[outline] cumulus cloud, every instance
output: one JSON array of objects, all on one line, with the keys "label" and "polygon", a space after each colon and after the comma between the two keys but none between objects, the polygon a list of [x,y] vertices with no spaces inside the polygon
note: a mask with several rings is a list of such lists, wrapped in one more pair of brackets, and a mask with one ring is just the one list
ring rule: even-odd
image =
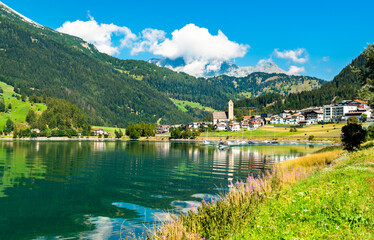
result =
[{"label": "cumulus cloud", "polygon": [[131,53],[150,52],[157,55],[171,59],[183,58],[186,64],[186,66],[175,69],[197,76],[201,76],[206,71],[215,71],[219,69],[224,61],[244,56],[247,52],[249,48],[249,45],[237,43],[229,40],[223,32],[219,30],[216,36],[209,33],[208,29],[199,27],[193,24],[189,24],[180,29],[173,31],[171,38],[165,38],[165,32],[158,30],[152,30],[148,29],[148,37],[142,32],[142,38],[143,40],[137,43]]},{"label": "cumulus cloud", "polygon": [[121,47],[132,47],[132,42],[138,39],[136,35],[132,33],[130,29],[124,26],[118,26],[114,24],[100,24],[91,16],[89,21],[85,21],[77,20],[73,22],[68,21],[63,24],[60,28],[56,29],[57,31],[79,37],[88,42],[94,44],[99,51],[110,55],[119,54],[119,46],[113,46],[112,39],[113,34],[124,37],[121,40]]},{"label": "cumulus cloud", "polygon": [[159,42],[164,40],[167,33],[161,30],[160,30],[148,28],[144,30],[143,30],[141,34],[140,41],[133,43],[132,49],[131,52],[132,55],[135,55],[141,52],[150,52],[154,51],[154,49],[158,48]]},{"label": "cumulus cloud", "polygon": [[279,58],[285,59],[289,59],[293,62],[295,63],[302,64],[306,63],[308,60],[308,54],[306,50],[302,48],[299,48],[295,50],[289,50],[279,51],[279,49],[275,49],[274,52],[275,56]]},{"label": "cumulus cloud", "polygon": [[305,68],[304,67],[290,66],[289,71],[286,73],[289,75],[300,75],[298,74],[303,73],[305,72]]},{"label": "cumulus cloud", "polygon": [[[80,37],[84,40],[95,45],[99,51],[112,55],[120,53],[121,49],[126,48],[130,49],[132,56],[144,52],[171,59],[183,58],[186,65],[173,70],[182,71],[197,76],[203,76],[205,72],[214,71],[219,70],[223,62],[244,56],[247,52],[250,46],[245,44],[240,44],[230,40],[220,29],[216,35],[211,34],[208,29],[199,27],[193,24],[188,24],[182,28],[173,31],[170,38],[166,38],[166,32],[162,30],[148,28],[136,35],[128,28],[124,26],[118,26],[114,24],[101,24],[91,17],[89,21],[83,21],[65,22],[57,31]],[[121,36],[120,45],[115,47],[112,40],[113,35]]]}]

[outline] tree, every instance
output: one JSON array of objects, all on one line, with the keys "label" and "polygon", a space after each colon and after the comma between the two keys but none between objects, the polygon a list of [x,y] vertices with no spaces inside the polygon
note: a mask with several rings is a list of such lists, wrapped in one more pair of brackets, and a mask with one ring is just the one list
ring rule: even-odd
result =
[{"label": "tree", "polygon": [[344,149],[350,151],[354,151],[358,150],[362,142],[364,142],[365,138],[366,138],[367,132],[365,129],[363,129],[361,125],[354,123],[349,123],[343,127],[342,130],[342,141]]},{"label": "tree", "polygon": [[123,134],[123,133],[119,128],[119,131],[115,130],[114,134],[115,132],[115,138],[119,139],[122,138]]},{"label": "tree", "polygon": [[359,121],[357,117],[356,116],[352,116],[347,119],[347,124],[358,124]]},{"label": "tree", "polygon": [[137,131],[132,131],[129,136],[131,140],[132,139],[135,140],[140,138],[140,133]]},{"label": "tree", "polygon": [[26,122],[30,124],[30,125],[36,121],[37,119],[37,117],[35,113],[32,109],[30,109],[26,117]]},{"label": "tree", "polygon": [[5,112],[6,108],[5,109],[5,104],[3,99],[0,99],[0,112]]},{"label": "tree", "polygon": [[367,120],[367,114],[363,113],[363,115],[362,113],[360,117],[362,122],[366,122]]},{"label": "tree", "polygon": [[14,130],[14,125],[12,120],[8,118],[6,124],[4,128],[4,132],[7,134],[8,134]]},{"label": "tree", "polygon": [[370,44],[369,44],[367,50],[366,48],[363,54],[366,60],[366,63],[363,68],[359,69],[353,67],[353,72],[357,73],[358,74],[362,84],[364,90],[368,90],[365,92],[368,94],[365,94],[369,101],[369,102],[373,108],[374,104],[374,45]]},{"label": "tree", "polygon": [[23,92],[21,96],[21,100],[24,102],[25,102],[27,97],[25,92]]}]

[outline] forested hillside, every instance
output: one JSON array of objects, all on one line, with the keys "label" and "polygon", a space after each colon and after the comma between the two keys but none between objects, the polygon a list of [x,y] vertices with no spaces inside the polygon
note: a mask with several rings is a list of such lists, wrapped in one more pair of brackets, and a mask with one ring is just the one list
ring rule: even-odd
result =
[{"label": "forested hillside", "polygon": [[240,78],[225,76],[221,76],[208,79],[212,84],[226,90],[227,93],[230,93],[238,97],[238,98],[249,97],[253,98],[262,95],[270,93],[276,93],[283,94],[294,93],[303,91],[316,89],[323,85],[326,81],[317,78],[304,76],[299,76],[271,73],[273,74],[258,72],[249,75],[245,77]]},{"label": "forested hillside", "polygon": [[165,94],[151,88],[146,82],[138,81],[117,71],[110,66],[86,54],[79,49],[70,47],[54,40],[44,34],[38,32],[38,27],[33,32],[26,23],[19,22],[4,15],[0,15],[0,80],[14,86],[29,95],[35,94],[40,96],[44,94],[54,97],[66,99],[78,105],[86,114],[90,123],[101,125],[105,124],[123,126],[127,124],[138,122],[155,122],[161,119],[165,123],[192,121],[191,116],[178,110]]},{"label": "forested hillside", "polygon": [[249,106],[257,108],[257,113],[270,113],[279,112],[286,109],[300,109],[312,106],[321,106],[327,104],[336,103],[345,99],[350,99],[356,96],[357,92],[361,87],[360,79],[357,74],[353,73],[351,67],[361,68],[366,62],[365,57],[361,54],[360,56],[353,60],[351,64],[345,67],[332,81],[325,84],[320,88],[310,91],[305,91],[298,93],[292,93],[285,96],[278,94],[270,94],[251,99],[244,99],[235,103],[235,107],[247,107]]}]

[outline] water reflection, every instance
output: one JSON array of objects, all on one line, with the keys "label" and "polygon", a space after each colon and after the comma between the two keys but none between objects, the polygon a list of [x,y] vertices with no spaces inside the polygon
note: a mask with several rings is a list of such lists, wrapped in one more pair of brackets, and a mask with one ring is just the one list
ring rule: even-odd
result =
[{"label": "water reflection", "polygon": [[141,237],[153,224],[170,217],[169,213],[185,212],[201,204],[202,198],[207,201],[216,200],[219,192],[227,188],[229,181],[247,177],[250,174],[258,174],[270,169],[273,163],[304,155],[324,147],[317,146],[313,149],[308,146],[296,146],[239,147],[221,151],[216,148],[193,143],[147,142],[0,142],[0,239],[34,239],[39,237],[52,238],[56,236],[86,239],[118,239],[119,237],[134,236]]}]

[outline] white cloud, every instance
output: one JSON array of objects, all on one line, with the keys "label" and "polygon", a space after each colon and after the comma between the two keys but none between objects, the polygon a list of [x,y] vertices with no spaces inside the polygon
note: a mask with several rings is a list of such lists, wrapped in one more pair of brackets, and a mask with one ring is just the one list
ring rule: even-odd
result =
[{"label": "white cloud", "polygon": [[217,35],[213,35],[209,33],[208,29],[199,27],[193,24],[189,24],[180,29],[173,31],[171,38],[165,38],[165,32],[153,29],[145,29],[147,30],[146,34],[142,31],[142,41],[136,43],[132,51],[133,55],[140,52],[150,52],[157,55],[172,59],[183,58],[186,64],[186,66],[174,70],[183,71],[192,75],[198,76],[202,76],[205,71],[213,71],[218,70],[223,62],[239,57],[243,57],[247,52],[249,48],[249,45],[241,44],[231,41],[219,30]]},{"label": "white cloud", "polygon": [[306,50],[302,48],[299,48],[295,50],[285,50],[281,52],[277,49],[274,50],[274,53],[276,57],[284,59],[289,59],[293,62],[295,63],[302,64],[306,63],[309,59],[308,58],[308,54]]},{"label": "white cloud", "polygon": [[328,73],[332,73],[332,69],[331,68],[327,68],[324,70]]},{"label": "white cloud", "polygon": [[141,52],[148,52],[148,51],[152,52],[153,50],[154,49],[158,47],[159,42],[164,40],[165,38],[166,32],[160,30],[148,28],[144,30],[143,30],[141,34],[140,41],[134,43],[132,47],[131,54],[135,55]]},{"label": "white cloud", "polygon": [[305,72],[305,68],[304,67],[290,66],[289,71],[286,73],[289,75],[299,75],[299,73],[301,73]]},{"label": "white cloud", "polygon": [[[166,33],[162,30],[148,28],[143,30],[137,37],[128,27],[111,24],[100,24],[91,17],[90,21],[85,21],[65,22],[57,31],[80,37],[84,40],[95,45],[99,51],[112,55],[120,53],[121,49],[126,48],[131,49],[131,54],[134,55],[144,52],[148,52],[160,56],[172,59],[183,58],[187,65],[173,70],[182,71],[197,76],[203,76],[206,71],[214,71],[219,70],[223,62],[231,60],[245,55],[250,47],[249,45],[237,43],[229,40],[225,34],[219,30],[216,36],[209,33],[208,29],[199,27],[193,24],[188,24],[182,28],[173,31],[170,38],[166,38]],[[113,34],[124,37],[120,41],[120,46],[114,46],[112,39]]]},{"label": "white cloud", "polygon": [[124,26],[123,27],[113,24],[100,24],[93,18],[91,16],[89,21],[82,21],[78,20],[73,22],[68,21],[63,24],[60,28],[56,29],[57,31],[79,37],[88,42],[94,44],[99,51],[110,55],[119,54],[119,47],[113,45],[112,40],[112,36],[115,34],[119,36],[124,36],[121,40],[121,47],[132,47],[132,41],[136,41],[137,37],[136,35],[132,33],[130,29]]},{"label": "white cloud", "polygon": [[328,62],[329,60],[329,56],[324,56],[322,59],[323,62]]}]

